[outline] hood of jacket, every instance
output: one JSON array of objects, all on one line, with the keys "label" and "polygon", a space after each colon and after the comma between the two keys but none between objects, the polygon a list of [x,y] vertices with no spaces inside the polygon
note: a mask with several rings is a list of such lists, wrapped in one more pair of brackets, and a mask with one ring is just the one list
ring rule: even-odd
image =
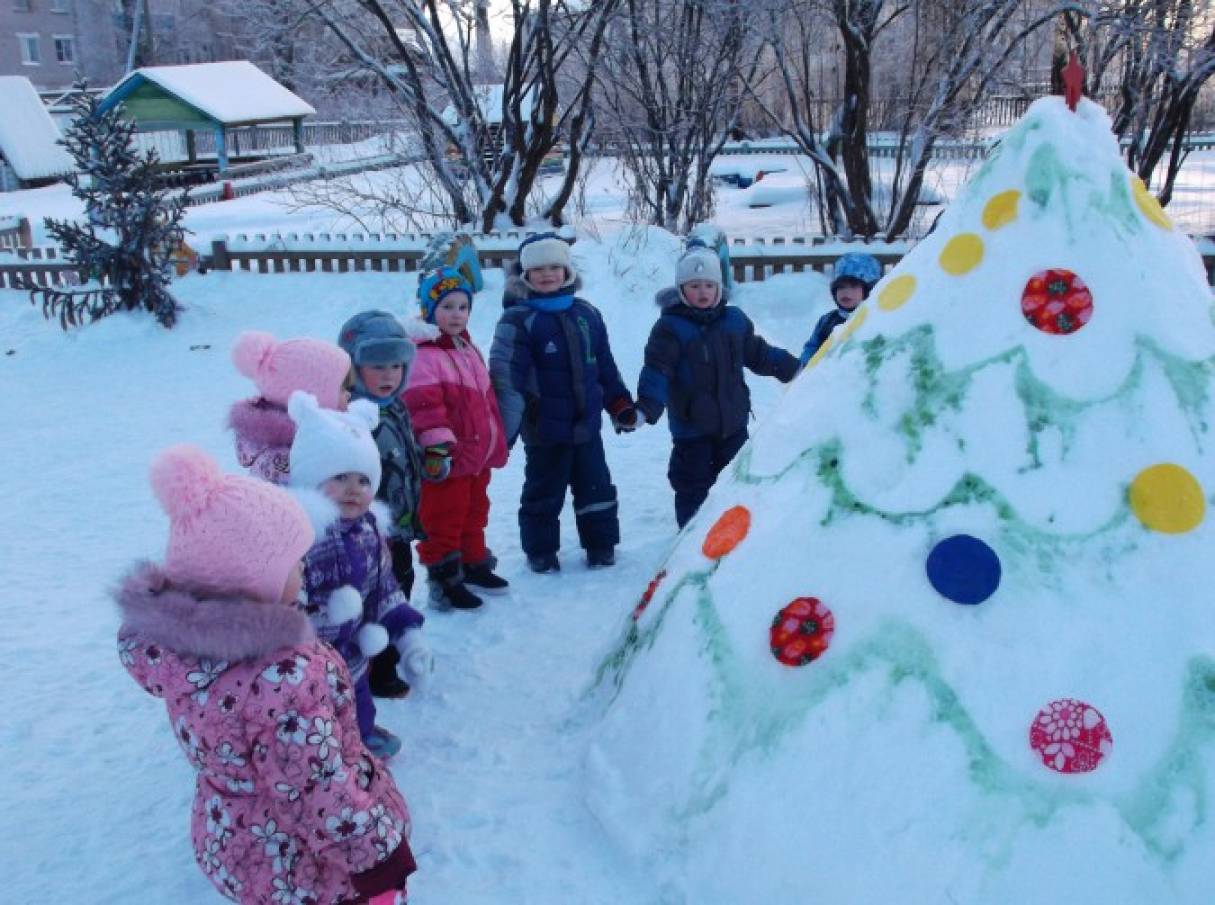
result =
[{"label": "hood of jacket", "polygon": [[659,291],[655,296],[655,303],[664,313],[683,317],[694,322],[702,324],[710,323],[721,317],[729,300],[723,295],[722,299],[713,307],[706,309],[698,309],[686,304],[678,288],[671,285]]},{"label": "hood of jacket", "polygon": [[113,592],[125,629],[177,653],[232,662],[258,658],[278,649],[310,643],[315,640],[315,634],[305,613],[291,604],[261,602],[240,596],[228,596],[198,589],[181,588],[170,585],[162,569],[154,563],[140,562],[132,568]]},{"label": "hood of jacket", "polygon": [[[525,282],[517,261],[509,269],[503,296],[503,307],[508,308],[521,303],[533,296],[534,290]],[[577,293],[583,286],[581,274],[576,274],[573,283],[560,289],[555,295],[572,295]]]},{"label": "hood of jacket", "polygon": [[237,401],[230,409],[228,417],[228,427],[240,437],[259,446],[266,447],[286,447],[292,444],[297,427],[284,408],[259,397]]}]

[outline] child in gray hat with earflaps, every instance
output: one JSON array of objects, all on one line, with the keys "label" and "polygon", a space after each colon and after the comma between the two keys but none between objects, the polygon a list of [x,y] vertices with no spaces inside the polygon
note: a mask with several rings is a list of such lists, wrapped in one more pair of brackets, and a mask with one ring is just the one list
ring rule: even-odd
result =
[{"label": "child in gray hat with earflaps", "polygon": [[[388,540],[393,574],[407,599],[415,579],[410,542],[426,537],[417,517],[421,488],[421,461],[408,411],[401,397],[415,353],[415,345],[402,322],[385,310],[369,310],[356,315],[343,324],[337,342],[351,357],[354,374],[352,397],[370,400],[379,406],[380,420],[372,432],[380,454],[382,475],[375,497],[389,507]],[[408,694],[409,686],[397,673],[397,650],[391,645],[370,661],[371,692],[378,697],[397,698]]]}]

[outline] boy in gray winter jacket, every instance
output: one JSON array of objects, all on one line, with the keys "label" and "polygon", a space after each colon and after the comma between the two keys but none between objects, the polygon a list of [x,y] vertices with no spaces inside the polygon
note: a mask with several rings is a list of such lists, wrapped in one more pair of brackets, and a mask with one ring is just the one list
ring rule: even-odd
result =
[{"label": "boy in gray winter jacket", "polygon": [[[417,519],[422,470],[409,412],[401,397],[416,348],[401,322],[387,311],[371,310],[354,315],[340,329],[338,344],[351,358],[355,378],[351,397],[367,399],[380,406],[380,421],[372,432],[380,454],[383,474],[375,497],[388,505],[390,517],[388,542],[394,576],[407,600],[413,587],[414,573],[410,542],[426,537]],[[381,697],[400,697],[409,690],[396,671],[396,649],[391,645],[371,661],[370,680],[372,693]]]}]

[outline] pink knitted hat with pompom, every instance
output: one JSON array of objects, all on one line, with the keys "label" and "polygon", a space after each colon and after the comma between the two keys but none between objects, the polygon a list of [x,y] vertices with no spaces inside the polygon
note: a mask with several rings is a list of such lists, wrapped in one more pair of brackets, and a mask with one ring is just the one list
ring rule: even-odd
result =
[{"label": "pink knitted hat with pompom", "polygon": [[314,395],[323,408],[338,409],[342,385],[351,367],[349,355],[339,347],[329,342],[310,338],[298,338],[278,342],[270,333],[247,331],[239,335],[232,351],[232,357],[238,371],[255,382],[262,396],[272,402],[285,406],[292,392],[302,390]]},{"label": "pink knitted hat with pompom", "polygon": [[171,583],[219,592],[248,594],[258,600],[279,601],[291,570],[313,543],[314,533],[303,507],[285,491],[272,484],[249,477],[223,474],[212,458],[196,447],[181,445],[166,450],[152,463],[150,476],[153,489],[170,519],[170,535],[163,569]]}]

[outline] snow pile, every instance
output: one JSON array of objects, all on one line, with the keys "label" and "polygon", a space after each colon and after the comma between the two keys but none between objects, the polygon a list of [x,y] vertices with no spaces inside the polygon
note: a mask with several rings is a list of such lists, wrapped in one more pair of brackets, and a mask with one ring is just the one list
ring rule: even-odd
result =
[{"label": "snow pile", "polygon": [[1208,790],[1215,781],[1215,626],[1208,597],[1211,530],[1204,510],[1215,484],[1210,444],[1215,327],[1200,258],[1122,163],[1104,112],[1085,101],[1074,114],[1056,97],[1034,103],[927,238],[893,270],[793,386],[687,529],[598,673],[604,713],[586,761],[588,804],[668,901],[977,902],[1211,902],[1215,897]]}]

